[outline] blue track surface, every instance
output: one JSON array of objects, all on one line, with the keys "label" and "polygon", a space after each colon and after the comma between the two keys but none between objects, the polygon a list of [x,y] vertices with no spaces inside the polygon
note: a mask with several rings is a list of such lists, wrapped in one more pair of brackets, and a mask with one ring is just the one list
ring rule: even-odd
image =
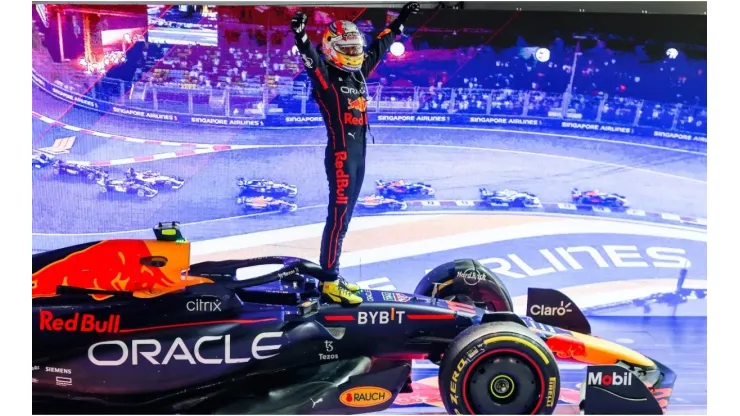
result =
[{"label": "blue track surface", "polygon": [[[65,245],[72,240],[58,234],[102,234],[75,237],[73,242],[102,238],[107,234],[125,236],[127,231],[148,229],[154,221],[176,219],[187,225],[211,220],[206,230],[187,234],[197,240],[324,221],[327,189],[322,166],[324,135],[323,129],[257,130],[192,129],[141,122],[125,122],[110,116],[103,117],[85,110],[72,109],[61,119],[67,123],[94,130],[155,140],[210,143],[285,145],[298,147],[241,150],[141,163],[135,167],[186,177],[187,184],[177,192],[164,193],[151,200],[141,201],[134,197],[101,195],[96,186],[53,176],[48,170],[33,172],[34,250],[43,250]],[[536,193],[546,202],[568,202],[570,187],[593,187],[626,194],[636,209],[706,217],[706,157],[694,154],[561,137],[502,132],[442,130],[430,128],[396,129],[379,127],[372,130],[379,144],[369,147],[365,193],[372,193],[374,179],[401,178],[430,181],[438,190],[438,199],[477,199],[477,187],[514,188]],[[294,215],[221,220],[246,214],[235,204],[236,193],[235,178],[241,175],[270,178],[296,184],[300,190],[297,202],[302,209]],[[178,150],[169,146],[123,142],[71,131],[34,120],[34,148],[49,146],[58,138],[74,135],[78,141],[65,159],[91,161],[145,156]],[[41,97],[34,97],[42,102],[42,110],[61,113],[68,107]],[[111,167],[113,176],[121,176],[127,165]]]},{"label": "blue track surface", "polygon": [[[645,254],[649,247],[663,247],[683,250],[685,254],[678,256],[690,260],[690,278],[704,280],[707,274],[706,242],[645,236],[605,234],[572,234],[563,235],[516,239],[409,257],[388,261],[343,268],[342,273],[352,281],[366,281],[384,277],[389,278],[370,287],[374,289],[390,284],[400,291],[412,293],[425,271],[451,259],[470,258],[481,260],[500,277],[513,296],[525,295],[528,287],[543,287],[564,288],[583,284],[640,279],[676,279],[678,275],[677,261],[672,267],[655,267],[658,263]],[[562,261],[565,270],[559,271],[542,255],[541,250],[547,250],[554,254],[557,247],[593,247],[602,261],[601,267],[588,253],[582,252],[574,255],[582,269],[576,269]],[[625,267],[617,266],[604,250],[604,246],[634,247],[635,262]],[[498,271],[503,262],[511,265],[507,272]],[[515,255],[524,265],[515,265],[510,255]],[[523,270],[527,266],[533,270]]]}]

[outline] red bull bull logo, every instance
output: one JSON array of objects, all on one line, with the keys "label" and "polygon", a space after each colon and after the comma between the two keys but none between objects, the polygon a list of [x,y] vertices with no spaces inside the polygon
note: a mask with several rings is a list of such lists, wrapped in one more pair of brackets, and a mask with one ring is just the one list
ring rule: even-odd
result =
[{"label": "red bull bull logo", "polygon": [[558,359],[565,359],[582,360],[587,354],[586,344],[582,341],[573,337],[558,334],[547,338],[546,343]]},{"label": "red bull bull logo", "polygon": [[347,98],[348,102],[348,106],[347,109],[350,110],[354,110],[358,111],[362,113],[365,113],[367,109],[367,102],[365,98],[361,96],[353,100],[349,98]]},{"label": "red bull bull logo", "polygon": [[[68,286],[86,289],[113,292],[133,292],[136,297],[155,297],[191,285],[201,283],[213,283],[208,279],[182,275],[183,270],[189,269],[189,260],[190,246],[188,242],[181,243],[139,240],[109,240],[96,243],[44,267],[32,275],[32,298],[49,297],[57,296],[57,286]],[[95,294],[91,297],[97,300],[103,300],[113,296],[109,294]],[[148,262],[144,260],[162,257],[166,262]]]},{"label": "red bull bull logo", "polygon": [[349,186],[349,177],[344,168],[344,163],[347,159],[347,151],[339,151],[335,153],[335,170],[336,192],[336,203],[339,205],[348,205],[348,197],[345,192],[347,187]]},{"label": "red bull bull logo", "polygon": [[101,333],[118,333],[120,325],[120,315],[112,314],[105,320],[97,319],[95,315],[84,313],[75,313],[71,318],[61,318],[55,317],[51,311],[42,310],[40,312],[39,331],[66,332]]},{"label": "red bull bull logo", "polygon": [[[344,114],[344,118],[343,121],[345,125],[354,125],[361,126],[367,124],[367,117],[366,113],[367,107],[367,100],[361,96],[353,100],[347,97],[348,103],[347,110]],[[361,116],[354,116],[352,110],[359,112]]]}]

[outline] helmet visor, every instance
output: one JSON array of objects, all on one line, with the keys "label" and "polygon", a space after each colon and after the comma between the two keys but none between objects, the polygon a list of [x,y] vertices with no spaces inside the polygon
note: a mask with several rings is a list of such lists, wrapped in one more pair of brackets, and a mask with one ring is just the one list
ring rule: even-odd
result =
[{"label": "helmet visor", "polygon": [[362,55],[364,52],[364,37],[361,33],[355,32],[347,33],[341,36],[341,38],[336,42],[334,46],[335,50],[339,52],[344,55],[353,57]]},{"label": "helmet visor", "polygon": [[335,47],[336,50],[342,54],[353,57],[362,55],[364,52],[363,46],[360,44],[337,44]]}]

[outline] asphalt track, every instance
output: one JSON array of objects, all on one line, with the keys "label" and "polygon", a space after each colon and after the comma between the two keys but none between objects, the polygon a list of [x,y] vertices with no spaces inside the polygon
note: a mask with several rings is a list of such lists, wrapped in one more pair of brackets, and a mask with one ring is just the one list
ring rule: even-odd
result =
[{"label": "asphalt track", "polygon": [[[133,136],[140,139],[239,145],[247,144],[285,147],[236,150],[139,163],[136,168],[158,170],[165,174],[184,176],[188,182],[181,190],[143,201],[131,197],[101,195],[96,186],[55,177],[47,170],[33,172],[34,248],[47,249],[80,239],[87,240],[111,235],[126,236],[130,230],[147,230],[155,221],[175,219],[185,224],[207,223],[207,230],[199,230],[191,239],[204,239],[324,221],[327,189],[322,166],[324,134],[322,129],[238,130],[177,128],[161,123],[131,122],[72,108],[61,120],[66,123],[96,131]],[[498,131],[459,131],[434,128],[394,129],[377,126],[372,130],[377,143],[368,150],[368,169],[363,192],[371,193],[374,180],[400,178],[429,181],[438,191],[437,199],[477,199],[477,187],[514,188],[536,193],[545,201],[568,202],[570,187],[597,188],[626,194],[635,208],[706,218],[706,155],[562,137]],[[56,138],[74,136],[78,139],[70,154],[60,156],[68,160],[97,161],[155,155],[178,150],[170,146],[126,142],[73,131],[34,120],[33,125],[34,148],[50,146]],[[296,184],[300,190],[297,202],[301,208],[297,214],[247,216],[235,203],[235,178],[240,175],[269,178]],[[36,97],[38,109],[53,117],[68,108],[57,101]],[[127,165],[111,166],[113,176],[121,175]],[[69,234],[85,234],[75,238]]]}]

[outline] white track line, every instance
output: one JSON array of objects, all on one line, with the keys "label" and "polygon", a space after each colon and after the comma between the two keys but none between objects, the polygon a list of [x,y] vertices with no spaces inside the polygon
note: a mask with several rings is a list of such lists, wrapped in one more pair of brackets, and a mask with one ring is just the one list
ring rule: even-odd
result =
[{"label": "white track line", "polygon": [[[450,145],[420,144],[376,144],[372,146],[403,147],[414,147],[480,151],[504,153],[546,157],[572,161],[594,165],[611,167],[647,173],[706,185],[707,181],[688,177],[626,165],[597,161],[575,157],[532,152],[493,148]],[[275,148],[325,147],[325,144],[290,144],[288,145],[232,145],[230,149],[218,150],[221,152],[250,149]],[[113,165],[125,164],[119,160],[102,161]],[[178,157],[191,157],[196,155],[191,153],[190,155],[182,155]],[[136,161],[136,163],[142,163],[151,162],[151,160]],[[79,161],[75,163],[91,163],[87,161]],[[215,151],[207,148],[206,153]]]},{"label": "white track line", "polygon": [[[428,129],[464,131],[497,132],[550,137],[557,137],[596,142],[605,143],[609,143],[667,151],[697,155],[706,157],[708,153],[682,149],[678,149],[661,146],[610,139],[605,139],[585,136],[540,132],[475,127],[457,126],[436,126],[432,125],[426,126],[390,125],[377,125],[376,128],[397,128]],[[323,128],[320,126],[307,126],[303,127],[299,126],[291,127],[266,127],[269,129],[292,129],[301,128],[305,129],[312,128]],[[48,117],[39,114],[39,119],[48,123],[55,123],[56,121]],[[556,155],[509,150],[509,152],[552,156]],[[194,144],[197,146],[220,146],[217,144],[210,145],[206,144]],[[603,164],[618,167],[625,167],[624,165],[612,164],[603,163]],[[578,159],[573,157],[559,156],[563,158]],[[638,168],[631,168],[633,169],[653,172],[651,171]],[[119,136],[127,140],[132,138],[124,136]],[[446,147],[456,147],[454,146],[438,145]],[[501,151],[507,151],[502,149],[495,149]],[[406,146],[413,146],[411,143]],[[456,146],[462,148],[466,146]]]}]

